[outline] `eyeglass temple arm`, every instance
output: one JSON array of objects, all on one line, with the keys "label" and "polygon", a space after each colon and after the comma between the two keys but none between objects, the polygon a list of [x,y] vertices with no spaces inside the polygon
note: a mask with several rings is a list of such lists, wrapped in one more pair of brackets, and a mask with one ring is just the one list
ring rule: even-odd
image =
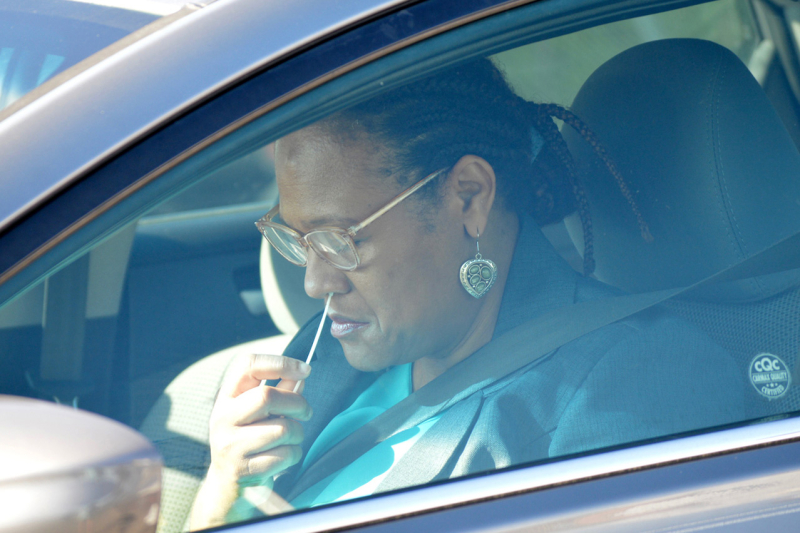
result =
[{"label": "eyeglass temple arm", "polygon": [[411,195],[423,186],[438,176],[447,169],[446,168],[435,172],[424,178],[401,193],[391,201],[359,224],[352,226],[348,229],[348,233],[352,236],[359,231],[390,210],[395,206]]},{"label": "eyeglass temple arm", "polygon": [[279,210],[280,206],[280,203],[278,203],[265,215],[259,220],[267,220],[271,221],[272,219]]}]

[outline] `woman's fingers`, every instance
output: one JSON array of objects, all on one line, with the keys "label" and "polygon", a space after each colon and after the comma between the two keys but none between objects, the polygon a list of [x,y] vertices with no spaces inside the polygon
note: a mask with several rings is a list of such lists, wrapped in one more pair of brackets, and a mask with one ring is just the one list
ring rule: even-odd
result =
[{"label": "woman's fingers", "polygon": [[298,445],[303,441],[304,431],[300,423],[294,420],[286,418],[275,418],[264,422],[243,426],[237,430],[237,438],[248,443],[248,449],[244,455],[256,455],[282,445]]},{"label": "woman's fingers", "polygon": [[239,358],[233,362],[231,367],[227,373],[228,378],[223,382],[220,392],[220,396],[233,398],[260,385],[263,380],[287,379],[292,380],[304,380],[309,376],[311,369],[310,365],[296,359],[279,355],[259,354],[252,354],[246,357]]},{"label": "woman's fingers", "polygon": [[296,391],[294,389],[298,382],[297,380],[283,379],[275,385],[275,387],[282,390],[286,390],[295,392],[302,395],[305,385],[305,380],[299,381],[300,385]]},{"label": "woman's fingers", "polygon": [[240,469],[238,473],[239,483],[244,486],[262,483],[265,478],[269,478],[299,462],[302,457],[302,451],[300,447],[296,445],[285,445],[276,447],[264,452],[255,455],[244,457],[240,463]]},{"label": "woman's fingers", "polygon": [[[253,355],[234,361],[221,388],[211,416],[210,429],[211,465],[218,478],[230,483],[263,484],[265,480],[298,462],[302,453],[298,445],[303,441],[303,428],[297,421],[309,420],[312,413],[306,399],[292,391],[296,380],[306,380],[311,368],[301,361],[281,356],[263,355]],[[260,386],[263,379],[281,379],[279,387]]]},{"label": "woman's fingers", "polygon": [[[299,459],[294,452],[299,456],[301,450],[297,445],[303,441],[303,428],[297,421],[286,418],[272,418],[259,423],[243,426],[230,426],[223,423],[212,428],[211,445],[212,464],[218,472],[221,479],[229,479],[238,483],[242,478],[257,475],[272,475],[296,463]],[[251,458],[261,457],[253,463]],[[287,454],[290,448],[294,454]]]},{"label": "woman's fingers", "polygon": [[229,423],[240,426],[256,422],[271,416],[283,416],[306,422],[313,414],[310,406],[304,397],[289,390],[284,390],[273,387],[260,386],[244,392],[230,402],[229,409]]},{"label": "woman's fingers", "polygon": [[293,420],[284,418],[275,418],[256,424],[240,427],[231,428],[212,442],[212,452],[230,458],[234,458],[238,461],[244,458],[261,454],[281,446],[301,444],[303,437],[303,428],[299,423]]}]

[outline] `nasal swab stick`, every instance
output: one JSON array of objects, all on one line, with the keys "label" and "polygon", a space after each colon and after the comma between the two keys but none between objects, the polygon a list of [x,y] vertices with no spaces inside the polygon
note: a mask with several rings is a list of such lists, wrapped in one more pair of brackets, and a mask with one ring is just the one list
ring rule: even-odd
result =
[{"label": "nasal swab stick", "polygon": [[[280,502],[275,501],[276,494],[265,485],[245,487],[243,497],[249,501],[257,508],[269,514],[274,514],[275,510],[275,505],[279,505],[278,509],[280,513],[288,509],[282,506],[289,505],[279,497]],[[310,364],[324,325],[333,293],[331,291],[327,296],[323,314],[317,331],[305,364]],[[297,393],[302,381],[302,379],[295,384],[293,392]],[[266,386],[266,379],[261,383]]]},{"label": "nasal swab stick", "polygon": [[[322,317],[320,322],[313,342],[306,360],[306,364],[310,364],[312,358],[315,350],[323,328],[328,311],[330,302],[332,297],[332,293],[328,293]],[[297,392],[301,384],[302,380],[298,380],[292,392]]]},{"label": "nasal swab stick", "polygon": [[[324,310],[318,329],[306,361],[306,364],[310,364],[313,355],[317,345],[327,314],[329,307],[330,302],[333,293],[328,293]],[[297,392],[297,391],[302,380],[297,382],[292,392]],[[262,380],[261,385],[266,386],[268,380]]]}]

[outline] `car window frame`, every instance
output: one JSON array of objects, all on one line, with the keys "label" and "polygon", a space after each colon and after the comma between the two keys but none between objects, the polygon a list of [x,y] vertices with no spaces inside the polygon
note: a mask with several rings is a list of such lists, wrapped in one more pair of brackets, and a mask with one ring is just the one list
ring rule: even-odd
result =
[{"label": "car window frame", "polygon": [[[200,8],[193,4],[187,4],[168,14],[163,15],[140,27],[131,31],[119,39],[113,42],[69,66],[48,79],[33,89],[24,94],[7,106],[0,110],[0,122],[77,76],[106,59],[130,46],[140,40],[156,32]],[[28,10],[19,10],[24,13]]]}]

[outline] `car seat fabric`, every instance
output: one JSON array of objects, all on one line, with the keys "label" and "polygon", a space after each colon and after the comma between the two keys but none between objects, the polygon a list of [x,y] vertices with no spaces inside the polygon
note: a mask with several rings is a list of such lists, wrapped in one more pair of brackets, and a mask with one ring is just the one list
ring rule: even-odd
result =
[{"label": "car seat fabric", "polygon": [[[627,183],[652,234],[653,242],[643,240],[637,220],[608,170],[581,137],[566,127],[565,137],[583,175],[594,227],[594,245],[597,279],[631,292],[643,292],[689,285],[746,258],[800,230],[800,154],[764,92],[742,62],[726,48],[704,40],[671,39],[642,44],[617,55],[595,71],[576,96],[572,109],[594,131]],[[790,368],[794,368],[800,335],[799,270],[789,268],[781,272],[713,285],[667,304],[671,310],[699,326],[738,360],[744,379],[749,380],[749,365],[760,352],[778,355]],[[800,405],[800,391],[795,385],[779,400],[769,401],[753,388],[748,403],[753,417],[795,409]],[[580,244],[578,228],[568,221],[571,233]]]},{"label": "car seat fabric", "polygon": [[254,353],[283,353],[292,337],[311,316],[319,311],[319,301],[310,298],[304,293],[303,282],[304,270],[276,256],[265,240],[260,251],[260,270],[262,290],[267,308],[273,321],[282,334],[238,345],[207,356],[181,372],[169,385],[151,408],[139,430],[154,443],[164,458],[162,497],[158,533],[172,533],[187,530],[191,506],[210,462],[208,431],[209,420],[218,389],[233,358]]},{"label": "car seat fabric", "polygon": [[230,363],[237,356],[255,353],[282,353],[292,337],[289,333],[238,345],[205,357],[186,369],[173,380],[151,409],[139,430],[152,441],[162,455],[164,462],[162,473],[162,497],[158,531],[163,533],[183,531],[193,501],[210,463],[209,442],[209,420],[218,390]]},{"label": "car seat fabric", "polygon": [[[789,290],[765,300],[744,305],[676,300],[664,304],[673,312],[704,330],[708,335],[737,359],[745,379],[749,378],[749,366],[754,357],[760,354],[777,354],[792,370],[797,364],[797,354],[800,347],[800,290]],[[748,411],[752,417],[763,416],[796,410],[800,407],[800,388],[794,375],[793,382],[785,396],[771,401],[757,393],[756,389],[748,390]]]},{"label": "car seat fabric", "polygon": [[208,438],[208,420],[225,369],[236,354],[236,350],[227,350],[203,359],[192,365],[175,378],[150,410],[139,430],[152,441],[162,455],[164,462],[162,473],[162,495],[158,531],[165,532],[182,531],[190,508],[209,463]]}]

